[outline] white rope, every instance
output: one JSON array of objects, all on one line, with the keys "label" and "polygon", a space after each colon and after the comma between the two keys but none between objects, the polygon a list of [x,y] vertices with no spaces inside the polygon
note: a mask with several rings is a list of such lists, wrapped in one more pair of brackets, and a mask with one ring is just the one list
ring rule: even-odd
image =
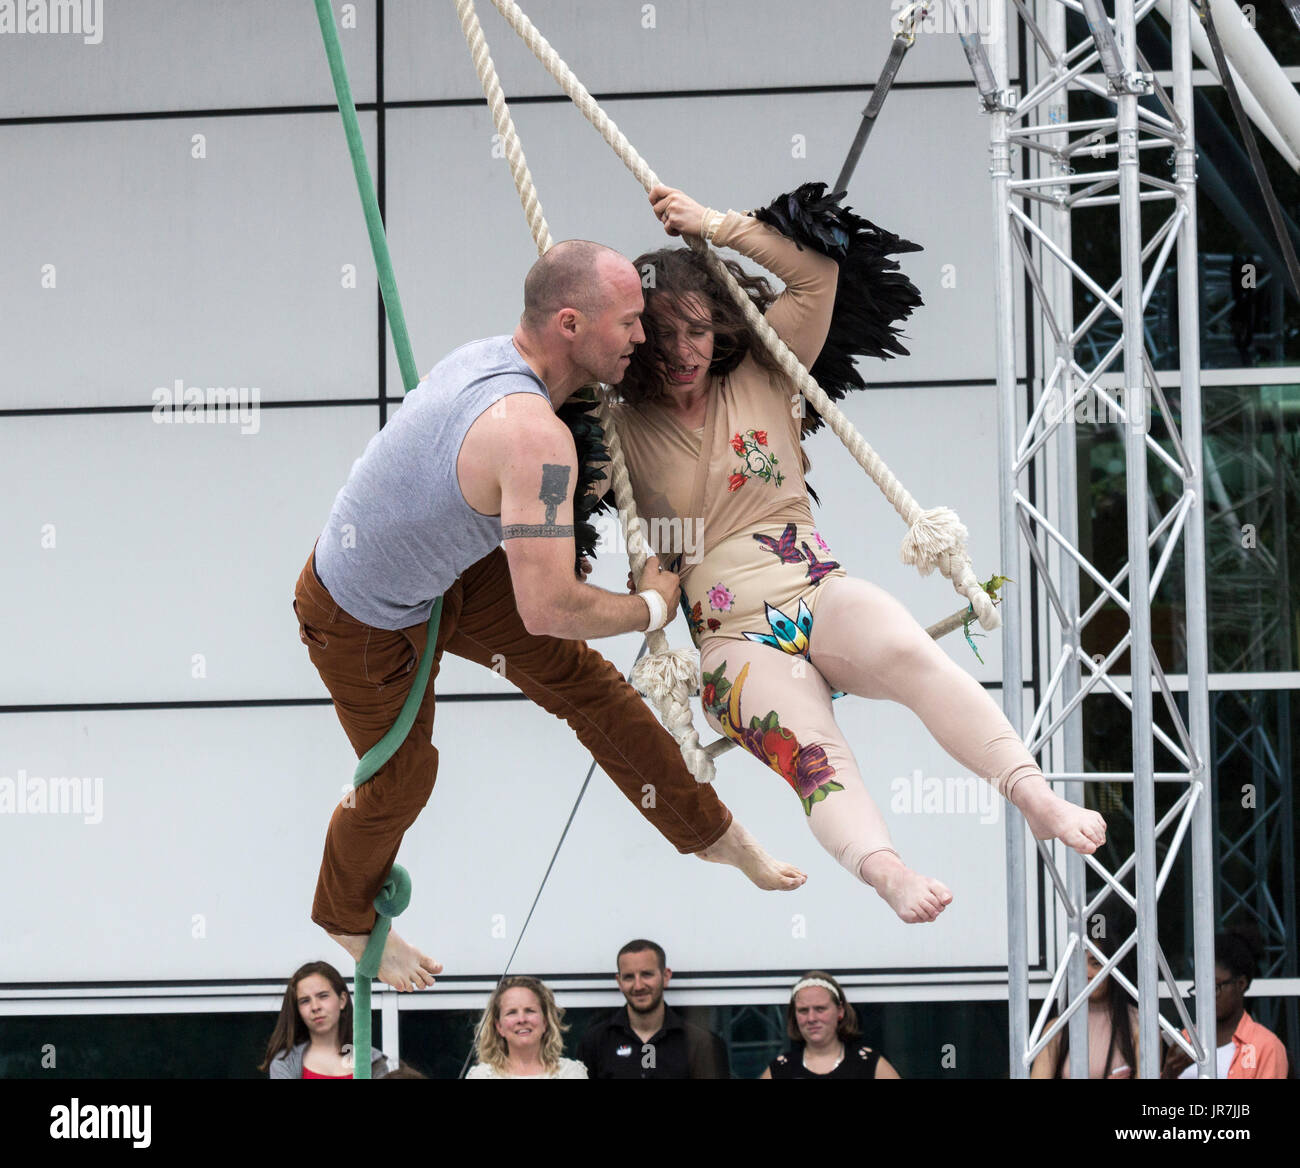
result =
[{"label": "white rope", "polygon": [[[675,738],[688,768],[698,782],[712,782],[715,772],[712,758],[705,752],[694,727],[690,697],[699,687],[698,655],[692,650],[672,650],[662,629],[646,634],[650,653],[633,668],[633,683],[653,701],[664,725]],[[458,16],[498,134],[501,138],[514,182],[539,255],[548,251],[553,242],[475,10],[473,0],[456,0]],[[605,395],[598,392],[598,412],[611,462],[611,479],[634,580],[640,580],[647,561],[647,551],[616,426]]]},{"label": "white rope", "polygon": [[[955,512],[945,507],[923,510],[884,462],[815,381],[764,318],[715,253],[703,241],[692,237],[687,243],[705,258],[713,275],[723,283],[780,366],[836,434],[910,527],[899,552],[904,563],[915,565],[923,577],[936,568],[953,583],[954,589],[968,600],[984,629],[995,629],[1000,623],[994,602],[981,587],[965,547],[968,532]],[[657,176],[513,0],[491,0],[495,7],[648,192],[659,183]],[[617,497],[618,469],[614,472]]]}]

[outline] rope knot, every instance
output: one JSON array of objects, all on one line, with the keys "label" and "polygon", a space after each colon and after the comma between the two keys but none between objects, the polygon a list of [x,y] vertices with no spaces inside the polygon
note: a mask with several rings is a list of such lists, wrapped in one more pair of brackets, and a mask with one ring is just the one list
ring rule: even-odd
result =
[{"label": "rope knot", "polygon": [[657,705],[678,693],[686,698],[699,691],[699,664],[698,655],[694,649],[678,649],[648,655],[636,663],[632,672],[632,685]]},{"label": "rope knot", "polygon": [[412,888],[411,878],[406,870],[398,864],[394,864],[388,878],[373,902],[377,913],[383,918],[392,918],[401,914],[409,904]]},{"label": "rope knot", "polygon": [[916,567],[920,575],[927,576],[941,563],[940,557],[946,554],[964,557],[968,531],[956,513],[948,507],[939,507],[924,511],[915,519],[901,545],[900,554],[902,562]]}]

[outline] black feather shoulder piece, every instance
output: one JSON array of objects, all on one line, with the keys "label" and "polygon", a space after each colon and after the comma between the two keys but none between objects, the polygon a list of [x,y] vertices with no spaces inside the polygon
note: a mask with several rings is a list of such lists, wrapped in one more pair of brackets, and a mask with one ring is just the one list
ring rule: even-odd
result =
[{"label": "black feather shoulder piece", "polygon": [[592,389],[588,387],[578,392],[557,410],[557,416],[568,426],[573,436],[577,454],[578,479],[575,489],[574,535],[577,558],[594,557],[599,534],[591,520],[594,514],[607,509],[608,491],[590,492],[591,485],[607,477],[598,466],[608,460],[604,431],[596,415],[597,403]]},{"label": "black feather shoulder piece", "polygon": [[[828,193],[825,183],[807,183],[790,193],[780,195],[766,207],[753,212],[754,217],[795,241],[837,260],[841,269],[828,337],[810,372],[833,401],[840,401],[849,390],[867,388],[852,359],[858,355],[884,359],[907,354],[898,325],[923,303],[919,291],[890,256],[923,250],[921,246],[885,230],[840,205],[844,193]],[[805,437],[825,424],[819,414],[809,405],[801,431]]]}]

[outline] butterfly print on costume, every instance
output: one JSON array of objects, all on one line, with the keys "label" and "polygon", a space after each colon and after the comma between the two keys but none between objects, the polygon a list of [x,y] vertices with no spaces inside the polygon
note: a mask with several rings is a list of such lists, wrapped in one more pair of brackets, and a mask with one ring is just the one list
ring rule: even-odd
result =
[{"label": "butterfly print on costume", "polygon": [[[819,560],[806,541],[800,541],[800,550],[796,549],[797,526],[792,522],[786,525],[780,537],[776,538],[757,533],[752,536],[764,549],[773,553],[784,564],[807,564],[807,575],[812,585],[816,586],[828,575],[842,566],[838,562],[830,559],[823,561]],[[827,555],[830,551],[820,536],[816,536],[817,542]]]},{"label": "butterfly print on costume", "polygon": [[809,548],[807,543],[803,542],[801,546],[808,563],[808,576],[810,581],[814,586],[819,584],[830,573],[840,568],[839,563],[833,560],[819,561]]},{"label": "butterfly print on costume", "polygon": [[796,527],[795,523],[788,523],[778,540],[762,534],[754,534],[752,538],[767,550],[778,556],[782,563],[791,564],[803,563],[804,555],[795,547]]}]

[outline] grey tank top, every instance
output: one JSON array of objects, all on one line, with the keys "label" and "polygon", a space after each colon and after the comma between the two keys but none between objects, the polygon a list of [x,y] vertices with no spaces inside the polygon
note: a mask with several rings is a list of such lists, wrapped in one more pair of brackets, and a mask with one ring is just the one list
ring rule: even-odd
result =
[{"label": "grey tank top", "polygon": [[543,383],[520,356],[509,335],[472,342],[450,353],[403,401],[384,427],[371,439],[336,498],[316,548],[316,565],[320,578],[337,603],[354,618],[377,628],[397,629],[427,622],[434,602],[469,567],[501,544],[500,516],[485,516],[472,509],[463,497],[455,467],[463,439],[473,422],[499,399],[514,393],[536,393],[551,401]]}]

